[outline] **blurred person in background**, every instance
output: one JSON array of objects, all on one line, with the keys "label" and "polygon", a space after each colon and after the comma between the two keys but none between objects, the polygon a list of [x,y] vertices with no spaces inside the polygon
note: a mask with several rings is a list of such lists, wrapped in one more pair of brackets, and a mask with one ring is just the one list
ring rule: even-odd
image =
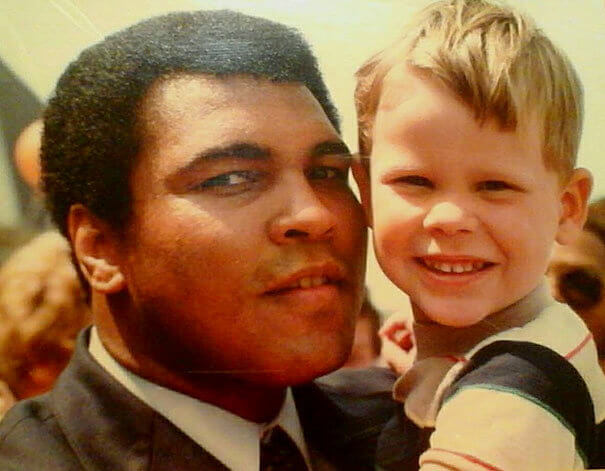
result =
[{"label": "blurred person in background", "polygon": [[44,207],[43,198],[39,187],[40,181],[40,149],[41,143],[42,121],[38,118],[25,127],[20,133],[15,142],[12,155],[14,166],[20,178],[27,185],[22,185],[27,193],[24,197],[22,203],[22,219],[19,225],[14,227],[4,226],[0,227],[0,263],[7,259],[11,253],[34,237],[43,230],[50,229],[50,222]]},{"label": "blurred person in background", "polygon": [[13,253],[0,269],[0,380],[4,383],[1,387],[0,395],[3,399],[0,408],[7,409],[13,402],[11,395],[18,399],[24,399],[47,391],[68,362],[74,347],[77,332],[91,321],[85,295],[71,260],[69,244],[58,232],[45,232]]},{"label": "blurred person in background", "polygon": [[412,365],[416,357],[416,351],[415,340],[412,327],[412,318],[409,310],[405,309],[394,313],[387,318],[378,333],[381,340],[381,347],[379,364],[386,366],[399,375],[402,375],[408,371]]},{"label": "blurred person in background", "polygon": [[39,186],[41,177],[40,160],[40,154],[41,140],[43,128],[43,122],[41,118],[38,118],[25,127],[21,132],[15,143],[13,153],[13,157],[15,164],[20,176],[27,185],[34,191],[38,193],[40,192]]},{"label": "blurred person in background", "polygon": [[381,322],[380,315],[376,308],[370,300],[367,288],[361,310],[356,319],[355,330],[353,344],[350,356],[343,366],[349,368],[360,368],[375,365],[379,359],[381,348],[381,340],[378,333],[379,333]]},{"label": "blurred person in background", "polygon": [[548,271],[552,294],[559,301],[569,304],[585,321],[595,340],[601,366],[605,372],[605,295],[604,291],[605,279],[605,197],[593,202],[589,205],[587,221],[582,232],[573,244],[563,246],[558,244],[554,248]]},{"label": "blurred person in background", "polygon": [[42,231],[52,229],[52,223],[49,215],[44,205],[44,199],[41,187],[41,174],[40,155],[43,126],[42,118],[38,118],[26,126],[19,135],[14,145],[13,154],[14,163],[19,175],[31,191],[31,195],[24,208],[24,214],[25,226],[30,234],[30,238]]}]

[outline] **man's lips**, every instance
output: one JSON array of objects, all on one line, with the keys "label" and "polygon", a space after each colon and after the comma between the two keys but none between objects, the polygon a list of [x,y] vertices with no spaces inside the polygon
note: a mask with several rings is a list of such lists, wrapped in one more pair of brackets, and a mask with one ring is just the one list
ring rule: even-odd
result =
[{"label": "man's lips", "polygon": [[265,294],[274,295],[297,289],[308,289],[315,288],[327,285],[340,285],[345,279],[345,270],[340,264],[332,262],[327,262],[305,267],[292,272],[286,275],[280,276],[268,284],[264,292]]},{"label": "man's lips", "polygon": [[424,257],[415,257],[415,261],[432,272],[449,275],[474,274],[485,270],[495,265],[495,263],[482,258],[470,256],[426,256]]}]

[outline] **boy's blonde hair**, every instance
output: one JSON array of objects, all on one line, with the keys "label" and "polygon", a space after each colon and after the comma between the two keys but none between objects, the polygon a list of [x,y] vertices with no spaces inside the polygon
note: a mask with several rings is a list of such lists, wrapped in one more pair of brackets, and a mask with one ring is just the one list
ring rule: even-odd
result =
[{"label": "boy's blonde hair", "polygon": [[575,166],[583,119],[583,96],[581,83],[569,60],[528,17],[507,6],[484,0],[443,0],[430,5],[419,13],[398,41],[368,60],[357,72],[358,81],[355,94],[359,131],[359,152],[365,156],[371,155],[373,126],[380,99],[384,77],[394,66],[404,63],[429,73],[440,80],[471,108],[480,123],[494,117],[504,130],[513,130],[535,115],[541,128],[543,151],[546,167],[555,170],[564,181]]}]

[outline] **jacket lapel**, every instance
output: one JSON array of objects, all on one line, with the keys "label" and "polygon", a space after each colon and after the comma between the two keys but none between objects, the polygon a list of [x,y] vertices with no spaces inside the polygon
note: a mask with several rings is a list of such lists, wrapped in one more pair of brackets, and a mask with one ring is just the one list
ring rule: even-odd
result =
[{"label": "jacket lapel", "polygon": [[341,370],[329,376],[293,389],[297,408],[308,446],[318,458],[318,463],[331,465],[333,469],[368,471],[375,469],[378,437],[387,421],[392,418],[397,407],[391,396],[391,392],[394,376],[387,370],[380,368],[369,368],[358,370]]},{"label": "jacket lapel", "polygon": [[[193,471],[229,471],[224,466],[173,425],[134,396],[108,374],[90,355],[87,348],[89,330],[80,335],[72,360],[57,382],[51,394],[51,400],[59,425],[84,468],[91,471],[162,471],[166,470]],[[347,373],[339,386],[311,383],[293,388],[295,401],[315,471],[352,470],[358,471],[374,470],[377,437],[388,419],[392,417],[394,404],[389,391],[393,380],[382,372],[369,369],[353,374]]]},{"label": "jacket lapel", "polygon": [[158,414],[129,392],[109,375],[88,353],[88,330],[79,337],[74,356],[51,393],[52,406],[55,410],[60,427],[84,468],[91,471],[173,471],[227,471],[229,470],[166,419]]},{"label": "jacket lapel", "polygon": [[162,416],[156,414],[154,425],[152,444],[152,455],[150,471],[229,471],[225,466]]},{"label": "jacket lapel", "polygon": [[152,410],[131,394],[111,377],[90,355],[87,349],[89,331],[85,331],[78,339],[75,352],[68,366],[59,378],[51,393],[51,404],[56,413],[59,426],[85,469],[97,471],[114,470],[147,471],[150,453],[150,433],[155,415]]}]

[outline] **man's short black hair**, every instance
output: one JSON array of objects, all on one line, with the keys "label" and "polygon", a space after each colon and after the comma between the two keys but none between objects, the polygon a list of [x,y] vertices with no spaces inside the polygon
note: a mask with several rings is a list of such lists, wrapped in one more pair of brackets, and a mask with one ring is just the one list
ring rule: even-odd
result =
[{"label": "man's short black hair", "polygon": [[81,203],[116,229],[123,229],[131,210],[129,179],[133,161],[139,150],[142,137],[137,129],[137,111],[149,88],[156,79],[173,74],[210,74],[215,76],[248,75],[278,82],[299,82],[307,87],[319,102],[334,127],[339,131],[339,118],[317,66],[317,61],[307,43],[297,30],[268,20],[226,10],[213,11],[177,12],[149,19],[112,35],[82,52],[61,77],[45,112],[42,151],[43,183],[52,217],[62,232],[67,235],[66,221],[70,205]]}]

